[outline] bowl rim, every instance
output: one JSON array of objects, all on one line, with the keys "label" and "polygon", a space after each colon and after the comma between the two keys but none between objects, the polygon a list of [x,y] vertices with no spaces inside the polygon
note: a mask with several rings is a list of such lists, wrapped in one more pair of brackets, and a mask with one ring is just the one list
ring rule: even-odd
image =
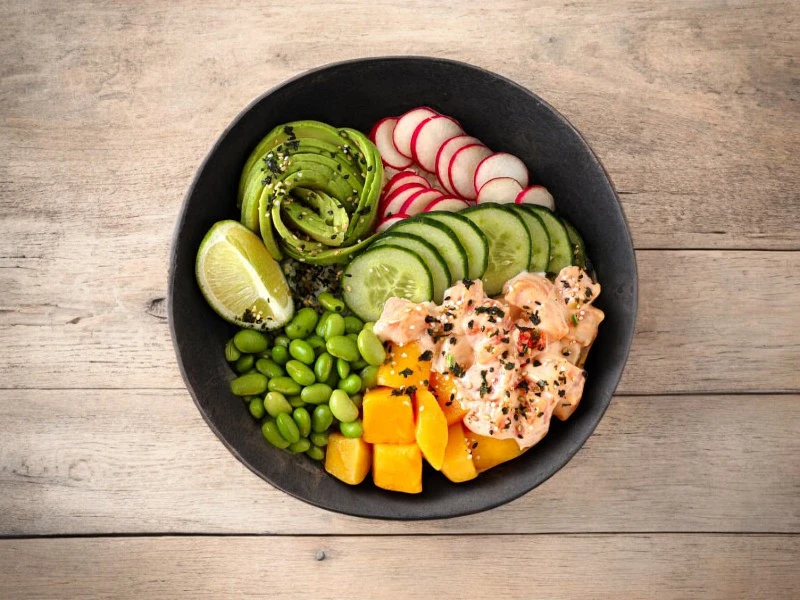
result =
[{"label": "bowl rim", "polygon": [[[180,372],[186,388],[206,424],[233,456],[253,473],[276,489],[308,504],[334,513],[362,518],[393,521],[423,521],[449,519],[480,513],[514,501],[539,487],[569,463],[591,437],[611,404],[628,360],[637,325],[639,298],[638,266],[630,226],[612,178],[584,136],[563,114],[533,91],[505,76],[467,62],[446,58],[421,55],[387,55],[355,58],[332,62],[304,70],[278,83],[252,99],[230,122],[218,136],[195,170],[191,181],[183,197],[171,239],[167,280],[167,312],[171,339]],[[625,359],[613,385],[611,395],[592,424],[590,434],[579,443],[571,445],[537,483],[529,488],[514,492],[476,507],[460,508],[447,512],[430,509],[425,515],[408,515],[400,514],[378,515],[354,505],[347,510],[296,493],[281,486],[250,464],[233,445],[228,442],[203,408],[189,379],[181,355],[174,322],[174,290],[179,238],[189,205],[202,173],[222,142],[247,114],[265,98],[309,75],[347,65],[377,61],[391,62],[407,60],[448,64],[477,71],[510,85],[540,104],[565,126],[583,143],[591,160],[601,171],[607,180],[625,226],[625,240],[633,252],[630,308],[633,324],[623,342]]]}]

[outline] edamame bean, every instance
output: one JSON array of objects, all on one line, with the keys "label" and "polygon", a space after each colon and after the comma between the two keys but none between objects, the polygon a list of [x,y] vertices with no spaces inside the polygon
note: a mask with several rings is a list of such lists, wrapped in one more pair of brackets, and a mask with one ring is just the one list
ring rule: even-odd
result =
[{"label": "edamame bean", "polygon": [[256,353],[264,351],[268,346],[268,340],[261,332],[251,329],[243,329],[236,333],[233,339],[236,348],[243,353]]},{"label": "edamame bean", "polygon": [[318,321],[317,325],[315,329],[315,334],[320,337],[324,337],[324,330],[325,324],[329,316],[334,313],[330,311],[324,311]]},{"label": "edamame bean", "polygon": [[300,394],[302,388],[300,384],[290,377],[283,376],[275,378],[269,380],[268,387],[269,391],[274,391],[286,395],[295,395]]},{"label": "edamame bean", "polygon": [[263,401],[264,407],[269,415],[274,418],[281,414],[287,414],[292,413],[292,408],[284,395],[279,392],[270,391],[272,392],[267,393]]},{"label": "edamame bean", "polygon": [[322,383],[315,383],[302,389],[300,396],[305,403],[312,404],[321,404],[327,402],[331,395],[333,389],[329,385]]},{"label": "edamame bean", "polygon": [[241,353],[235,345],[233,339],[231,339],[226,343],[225,350],[225,357],[228,362],[235,362],[241,357]]},{"label": "edamame bean", "polygon": [[325,457],[325,451],[317,446],[312,446],[306,451],[306,455],[313,460],[318,461],[322,461]]},{"label": "edamame bean", "polygon": [[362,423],[360,419],[357,419],[350,422],[340,424],[340,430],[343,436],[347,438],[360,438],[363,434],[363,428]]},{"label": "edamame bean", "polygon": [[275,338],[274,342],[274,346],[280,346],[284,347],[288,349],[289,343],[290,345],[291,340],[288,336],[284,335],[280,335]]},{"label": "edamame bean", "polygon": [[241,398],[245,403],[249,404],[252,400],[260,398],[260,396],[250,395],[246,396],[242,396]]},{"label": "edamame bean", "polygon": [[327,445],[329,440],[329,432],[312,432],[309,436],[310,441],[314,446],[323,447]]},{"label": "edamame bean", "polygon": [[288,324],[284,328],[285,335],[291,339],[301,339],[307,337],[316,327],[318,320],[318,315],[312,308],[306,307],[299,310]]},{"label": "edamame bean", "polygon": [[311,447],[310,441],[306,438],[301,438],[296,442],[291,444],[288,448],[290,452],[297,454],[302,453],[308,451]]},{"label": "edamame bean", "polygon": [[254,357],[248,354],[244,354],[236,361],[235,366],[236,371],[240,373],[244,373],[248,371],[253,368],[254,361]]},{"label": "edamame bean", "polygon": [[365,322],[363,329],[367,330],[371,332],[374,332],[374,328],[375,322],[367,321],[369,322]]},{"label": "edamame bean", "polygon": [[288,348],[281,345],[277,345],[273,347],[271,352],[272,360],[279,365],[284,365],[288,362],[289,358]]},{"label": "edamame bean", "polygon": [[319,336],[315,335],[310,335],[305,341],[314,349],[315,356],[319,356],[323,352],[325,351],[325,342],[323,338]]},{"label": "edamame bean", "polygon": [[323,331],[323,338],[327,341],[336,336],[342,336],[345,332],[345,326],[344,319],[340,314],[332,313],[327,319]]},{"label": "edamame bean", "polygon": [[319,294],[317,299],[322,307],[326,310],[337,313],[340,313],[344,311],[345,305],[343,301],[337,298],[332,294],[328,292],[324,292]]},{"label": "edamame bean", "polygon": [[292,357],[307,365],[313,364],[315,360],[315,353],[313,348],[306,341],[299,339],[293,339],[289,347],[289,352]]},{"label": "edamame bean", "polygon": [[293,419],[298,428],[301,437],[308,437],[311,431],[311,416],[307,409],[301,407],[294,410],[292,414]]},{"label": "edamame bean", "polygon": [[338,374],[335,369],[332,369],[330,374],[328,378],[324,383],[328,385],[334,390],[338,384],[339,378]]},{"label": "edamame bean", "polygon": [[363,392],[371,388],[376,387],[377,383],[378,366],[369,365],[365,367],[360,371],[360,375],[362,382],[361,391]]},{"label": "edamame bean", "polygon": [[315,408],[312,414],[312,430],[317,433],[325,432],[331,425],[333,421],[333,415],[329,406],[325,404],[321,404]]},{"label": "edamame bean", "polygon": [[382,341],[371,331],[363,330],[358,334],[357,345],[362,358],[369,364],[375,366],[382,364],[386,358],[386,354]]},{"label": "edamame bean", "polygon": [[336,362],[336,369],[337,373],[341,379],[346,378],[350,373],[351,367],[348,361],[337,357]]},{"label": "edamame bean", "polygon": [[297,442],[300,438],[299,430],[296,424],[290,414],[281,413],[277,416],[276,423],[279,431],[282,437],[291,443]]},{"label": "edamame bean", "polygon": [[269,358],[259,358],[255,364],[255,368],[270,379],[276,377],[285,376],[285,371],[281,366]]},{"label": "edamame bean", "polygon": [[357,374],[353,373],[344,378],[338,383],[337,388],[344,391],[349,395],[355,394],[359,392],[361,388],[361,378]]},{"label": "edamame bean", "polygon": [[242,375],[231,381],[230,386],[231,392],[235,395],[239,396],[258,395],[267,390],[267,379],[262,373],[252,373],[250,374]]},{"label": "edamame bean", "polygon": [[332,392],[329,402],[330,409],[333,415],[342,423],[348,423],[358,418],[359,413],[358,409],[343,390],[337,389]]},{"label": "edamame bean", "polygon": [[325,382],[331,374],[333,363],[333,357],[325,351],[315,360],[314,371],[317,382]]},{"label": "edamame bean", "polygon": [[361,358],[359,352],[356,341],[345,336],[339,335],[327,339],[326,344],[326,349],[332,356],[350,361],[356,361]]},{"label": "edamame bean", "polygon": [[353,340],[353,341],[357,341],[358,338],[358,334],[354,333],[346,333],[345,336]]},{"label": "edamame bean", "polygon": [[271,419],[266,421],[262,425],[262,434],[267,441],[274,446],[281,449],[285,449],[291,444],[283,438],[278,429],[276,421]]},{"label": "edamame bean", "polygon": [[362,358],[360,358],[360,359],[351,363],[351,369],[355,371],[360,370],[368,366],[368,363]]},{"label": "edamame bean", "polygon": [[288,402],[294,408],[298,408],[303,407],[307,404],[301,399],[303,398],[299,395],[294,395],[287,398]]},{"label": "edamame bean", "polygon": [[345,316],[344,319],[345,325],[345,329],[346,333],[353,333],[358,334],[362,329],[365,323],[357,317],[353,316]]},{"label": "edamame bean", "polygon": [[360,410],[362,406],[363,402],[363,396],[360,392],[355,394],[351,394],[350,397],[351,400],[359,409]]},{"label": "edamame bean", "polygon": [[295,381],[302,386],[312,385],[315,381],[315,376],[313,371],[308,366],[297,360],[290,360],[286,365],[286,369],[289,376]]},{"label": "edamame bean", "polygon": [[259,419],[263,417],[265,413],[265,409],[263,401],[259,397],[250,402],[248,407],[251,414],[254,418]]}]

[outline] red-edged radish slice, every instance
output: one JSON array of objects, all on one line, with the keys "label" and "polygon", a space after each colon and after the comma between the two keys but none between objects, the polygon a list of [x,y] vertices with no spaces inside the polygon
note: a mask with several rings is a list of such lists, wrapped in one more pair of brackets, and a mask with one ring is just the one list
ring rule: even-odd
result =
[{"label": "red-edged radish slice", "polygon": [[502,177],[488,180],[481,188],[478,193],[477,204],[492,203],[497,203],[501,204],[508,203],[514,203],[518,195],[523,189],[519,182],[512,178],[508,177]]},{"label": "red-edged radish slice", "polygon": [[522,190],[517,196],[514,203],[521,204],[534,204],[546,207],[552,211],[555,211],[555,203],[553,197],[546,188],[540,185],[533,185]]},{"label": "red-edged radish slice", "polygon": [[475,172],[474,179],[474,187],[477,193],[485,183],[492,179],[508,177],[515,179],[519,183],[522,188],[528,186],[529,180],[529,176],[527,168],[523,162],[517,157],[508,153],[500,152],[487,157],[479,164]]},{"label": "red-edged radish slice", "polygon": [[449,117],[439,115],[426,119],[419,124],[413,133],[411,143],[412,158],[422,169],[430,173],[436,173],[436,157],[441,146],[450,138],[464,134],[463,130],[457,121]]},{"label": "red-edged radish slice", "polygon": [[393,225],[409,217],[409,215],[403,214],[398,214],[384,219],[380,222],[376,228],[375,232],[381,232],[385,231]]},{"label": "red-edged radish slice", "polygon": [[393,138],[394,145],[398,152],[407,158],[412,158],[411,145],[411,140],[415,130],[420,123],[426,119],[438,115],[438,113],[432,109],[427,107],[422,107],[411,110],[400,117],[394,129]]},{"label": "red-edged radish slice", "polygon": [[387,194],[380,200],[379,207],[381,209],[399,193],[410,190],[414,192],[429,189],[429,186],[414,182],[414,183],[401,184],[394,189],[391,193]]},{"label": "red-edged radish slice", "polygon": [[401,213],[413,216],[423,212],[429,204],[444,196],[439,190],[426,190],[425,191],[421,191],[409,197],[401,208]]},{"label": "red-edged radish slice", "polygon": [[373,127],[369,135],[379,152],[384,164],[395,169],[402,169],[411,165],[413,161],[398,152],[394,146],[393,139],[393,134],[397,123],[399,119],[394,117],[387,117],[377,122]]},{"label": "red-edged radish slice", "polygon": [[477,192],[474,188],[474,177],[477,166],[486,158],[492,154],[491,150],[480,144],[471,144],[460,149],[453,155],[448,168],[448,174],[453,191],[459,196],[466,199],[474,200],[477,196]]},{"label": "red-edged radish slice", "polygon": [[386,198],[385,202],[380,208],[380,213],[383,218],[402,213],[402,208],[408,199],[415,194],[421,191],[430,191],[430,189],[414,184],[410,184],[407,186],[402,186],[396,191]]},{"label": "red-edged radish slice", "polygon": [[402,185],[406,185],[412,183],[421,185],[425,187],[430,187],[429,181],[415,172],[409,170],[405,170],[398,173],[388,180],[383,190],[384,197],[386,197],[396,190]]},{"label": "red-edged radish slice", "polygon": [[436,165],[436,175],[442,187],[451,194],[455,194],[450,181],[448,171],[450,162],[455,152],[466,146],[474,144],[481,144],[480,140],[471,136],[465,135],[459,135],[445,141],[440,148],[435,159]]},{"label": "red-edged radish slice", "polygon": [[457,212],[467,208],[472,205],[468,202],[453,196],[445,196],[431,202],[425,209],[424,212],[440,211]]}]

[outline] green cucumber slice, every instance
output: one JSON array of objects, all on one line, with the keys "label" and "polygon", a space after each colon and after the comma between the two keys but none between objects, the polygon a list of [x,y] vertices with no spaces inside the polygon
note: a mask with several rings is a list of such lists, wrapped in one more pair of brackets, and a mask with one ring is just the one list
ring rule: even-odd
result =
[{"label": "green cucumber slice", "polygon": [[445,261],[450,272],[451,280],[451,285],[465,278],[469,270],[466,252],[452,229],[441,223],[423,216],[418,216],[401,221],[392,227],[388,231],[393,233],[398,232],[409,233],[423,238],[435,247],[438,253]]},{"label": "green cucumber slice", "polygon": [[529,204],[523,204],[522,206],[527,210],[534,212],[542,221],[547,229],[550,239],[550,260],[547,269],[547,273],[551,275],[556,275],[564,268],[572,264],[572,248],[567,230],[559,217],[546,208],[541,206]]},{"label": "green cucumber slice", "polygon": [[488,263],[488,241],[482,231],[471,221],[460,214],[442,211],[433,211],[429,213],[425,213],[425,217],[435,220],[449,227],[457,237],[466,252],[468,264],[468,278],[473,279],[480,279],[485,273]]},{"label": "green cucumber slice", "polygon": [[434,246],[419,236],[408,233],[398,232],[387,234],[378,239],[371,247],[376,247],[387,244],[412,250],[420,256],[426,264],[431,272],[433,284],[433,301],[438,304],[442,303],[445,290],[450,287],[451,276],[446,263]]},{"label": "green cucumber slice", "polygon": [[530,261],[530,236],[522,218],[496,204],[483,204],[459,212],[478,226],[484,233],[488,241],[489,251],[488,266],[482,279],[485,292],[490,296],[501,294],[504,283],[527,269]]},{"label": "green cucumber slice", "polygon": [[534,213],[526,210],[520,206],[515,204],[505,204],[505,208],[512,211],[523,219],[530,235],[531,239],[531,256],[527,271],[534,273],[545,273],[548,267],[550,258],[550,239],[546,228],[540,217]]},{"label": "green cucumber slice", "polygon": [[385,301],[392,297],[404,298],[416,303],[430,301],[433,297],[433,284],[430,270],[418,254],[408,249],[387,244],[368,250],[354,259],[345,269],[342,281],[343,299],[349,308],[360,318],[365,321],[377,321],[380,317]]},{"label": "green cucumber slice", "polygon": [[586,265],[586,253],[584,241],[577,231],[569,222],[562,218],[561,220],[567,231],[571,245],[572,253],[572,264],[573,264],[583,269]]}]

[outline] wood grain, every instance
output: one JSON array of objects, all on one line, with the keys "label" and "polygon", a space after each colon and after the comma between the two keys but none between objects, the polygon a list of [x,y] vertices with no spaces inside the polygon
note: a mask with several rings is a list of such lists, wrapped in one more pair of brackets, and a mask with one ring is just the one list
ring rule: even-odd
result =
[{"label": "wood grain", "polygon": [[443,521],[408,523],[379,522],[336,515],[309,506],[269,486],[236,460],[205,425],[187,393],[175,391],[39,391],[18,390],[0,392],[0,418],[5,430],[0,442],[0,535],[106,533],[270,533],[285,534],[470,533],[738,531],[800,533],[800,442],[796,425],[800,420],[800,396],[752,396],[616,397],[593,436],[573,460],[545,484],[513,503],[479,515]]},{"label": "wood grain", "polygon": [[427,537],[304,537],[84,539],[9,540],[0,542],[0,562],[6,572],[0,580],[0,596],[41,600],[61,598],[152,598],[313,597],[319,600],[349,598],[502,598],[518,599],[536,597],[553,598],[642,599],[703,598],[708,600],[763,599],[775,600],[794,598],[800,582],[800,539],[796,536],[659,535],[563,536],[541,535],[537,536]]}]

